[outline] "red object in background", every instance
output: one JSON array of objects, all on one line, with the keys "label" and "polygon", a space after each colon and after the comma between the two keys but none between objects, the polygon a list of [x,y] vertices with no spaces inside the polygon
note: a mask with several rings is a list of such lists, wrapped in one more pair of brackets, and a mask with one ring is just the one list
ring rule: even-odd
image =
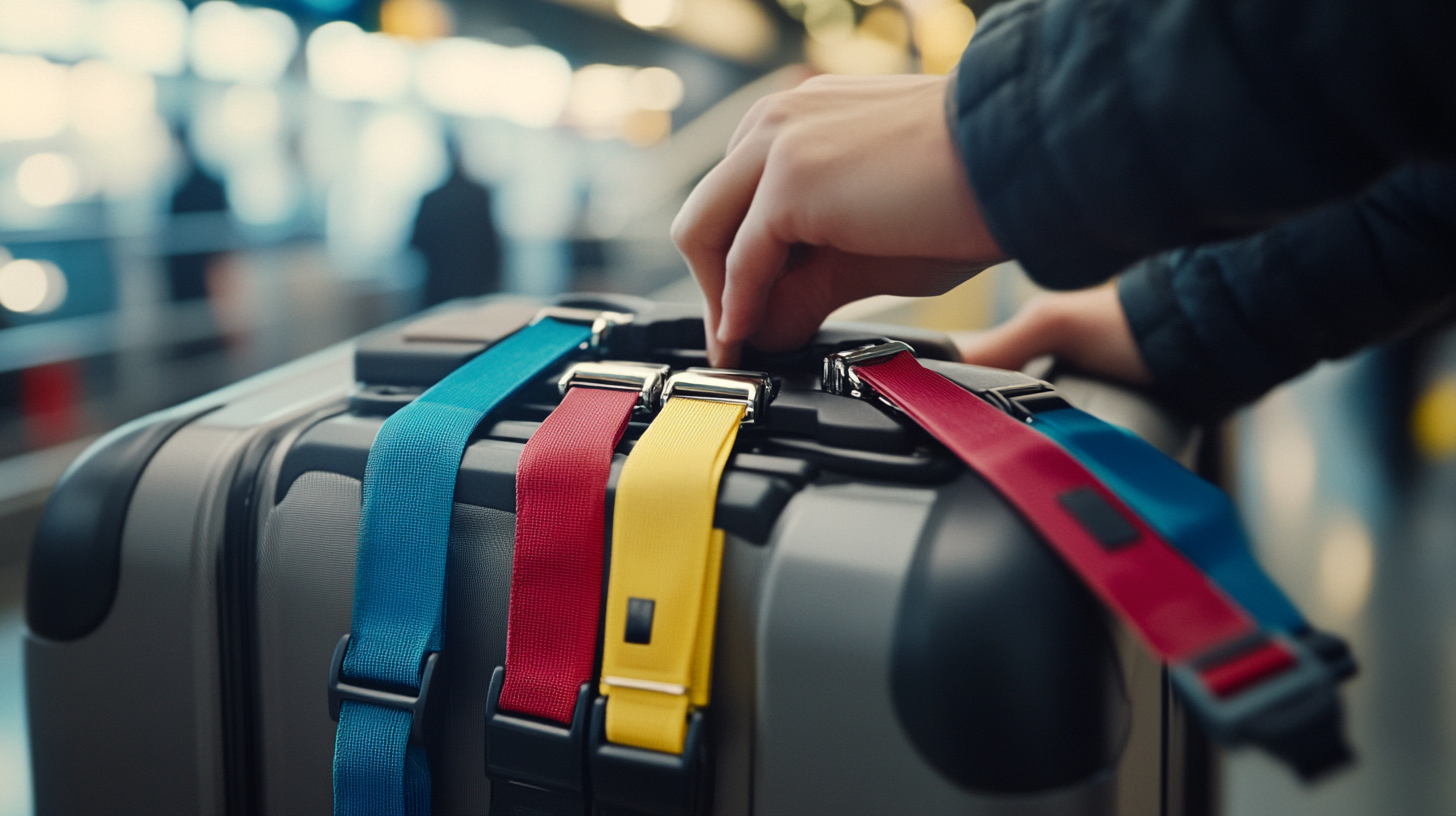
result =
[{"label": "red object in background", "polygon": [[25,369],[21,373],[21,407],[28,443],[31,448],[41,448],[69,441],[79,435],[80,427],[80,402],[82,370],[79,361],[65,361]]}]

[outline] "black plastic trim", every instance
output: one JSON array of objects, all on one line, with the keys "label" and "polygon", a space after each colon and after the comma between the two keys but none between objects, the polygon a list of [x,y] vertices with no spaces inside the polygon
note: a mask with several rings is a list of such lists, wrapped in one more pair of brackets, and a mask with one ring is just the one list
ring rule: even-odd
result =
[{"label": "black plastic trim", "polygon": [[33,634],[56,641],[71,641],[85,637],[102,624],[114,603],[119,580],[122,534],[132,494],[148,462],[176,431],[220,406],[213,405],[182,415],[151,415],[119,427],[89,447],[62,475],[46,504],[36,535],[29,562],[26,597],[27,625]]},{"label": "black plastic trim", "polygon": [[899,721],[922,757],[952,783],[972,791],[1000,794],[1037,793],[1079,784],[1116,766],[1130,730],[1130,710],[1112,637],[1100,605],[1058,557],[979,475],[968,471],[941,495],[906,579],[897,616],[891,671],[892,696]]},{"label": "black plastic trim", "polygon": [[309,414],[255,436],[245,446],[232,477],[227,500],[222,549],[216,564],[223,755],[224,811],[229,816],[250,816],[261,811],[261,763],[262,737],[260,732],[257,615],[257,555],[259,544],[259,502],[265,498],[266,464],[282,439],[300,427],[307,427],[346,410],[346,406],[339,404]]}]

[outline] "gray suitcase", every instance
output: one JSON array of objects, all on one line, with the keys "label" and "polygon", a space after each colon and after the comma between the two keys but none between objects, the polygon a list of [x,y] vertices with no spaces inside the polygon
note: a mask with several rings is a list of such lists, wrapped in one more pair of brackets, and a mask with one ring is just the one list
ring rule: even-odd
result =
[{"label": "gray suitcase", "polygon": [[[897,327],[831,323],[806,352],[745,363],[783,376],[768,430],[743,434],[720,491],[716,523],[727,532],[716,645],[708,769],[713,814],[1202,814],[1214,811],[1216,758],[1175,699],[1160,665],[1111,619],[1037,537],[977,476],[869,404],[819,393],[812,372],[823,350],[888,336],[908,341],[938,370],[974,388],[1028,381],[1025,375],[953,364],[954,349],[943,336]],[[361,479],[369,447],[386,414],[531,316],[538,304],[500,298],[460,304],[336,347],[116,430],[92,446],[65,474],[47,508],[30,565],[26,670],[36,809],[39,814],[320,814],[330,812],[334,721],[329,717],[326,685],[333,648],[350,623]],[[485,756],[487,686],[503,661],[514,527],[514,471],[521,449],[554,397],[544,381],[486,420],[462,461],[450,542],[447,629],[429,739],[436,814],[486,813],[491,799]],[[616,357],[701,365],[701,323],[693,307],[616,297],[575,297],[566,305],[636,312],[637,328]],[[1129,391],[1066,376],[1055,382],[1070,402],[1139,433],[1171,455],[1186,457],[1195,434]]]}]

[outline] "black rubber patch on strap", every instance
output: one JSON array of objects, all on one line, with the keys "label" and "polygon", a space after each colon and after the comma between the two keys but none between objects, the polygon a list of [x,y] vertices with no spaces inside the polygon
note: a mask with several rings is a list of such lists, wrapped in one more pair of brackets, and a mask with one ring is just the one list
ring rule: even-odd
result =
[{"label": "black rubber patch on strap", "polygon": [[1099,493],[1091,487],[1082,487],[1064,492],[1058,496],[1058,501],[1105,549],[1116,550],[1136,542],[1140,537],[1139,531]]},{"label": "black rubber patch on strap", "polygon": [[650,643],[655,604],[655,600],[630,597],[628,601],[625,631],[625,642],[645,645]]}]

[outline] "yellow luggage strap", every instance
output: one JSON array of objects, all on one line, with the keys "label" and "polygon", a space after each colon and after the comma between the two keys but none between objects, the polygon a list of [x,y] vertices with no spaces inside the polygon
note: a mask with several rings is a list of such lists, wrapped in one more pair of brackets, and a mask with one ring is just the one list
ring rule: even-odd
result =
[{"label": "yellow luggage strap", "polygon": [[765,374],[693,368],[670,379],[664,389],[663,408],[628,456],[617,486],[604,634],[601,694],[606,697],[605,736],[609,742],[681,755],[689,712],[708,705],[713,641],[724,534],[712,526],[719,481],[741,425],[761,418],[772,386]]}]

